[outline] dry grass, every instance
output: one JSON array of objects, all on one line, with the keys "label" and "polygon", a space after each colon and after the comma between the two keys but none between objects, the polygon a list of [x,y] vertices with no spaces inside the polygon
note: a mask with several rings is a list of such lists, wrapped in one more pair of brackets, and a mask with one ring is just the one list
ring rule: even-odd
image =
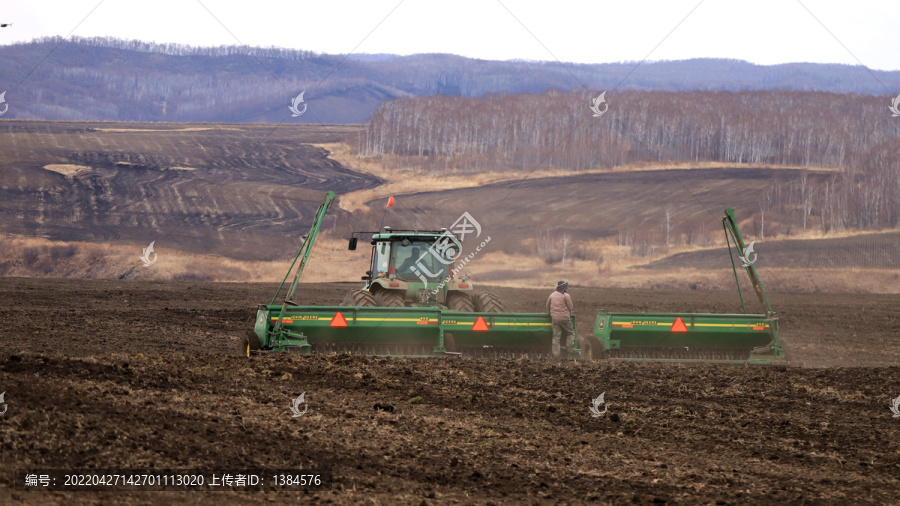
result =
[{"label": "dry grass", "polygon": [[865,230],[850,229],[836,230],[823,233],[821,229],[810,227],[805,231],[789,234],[766,234],[766,240],[783,239],[810,240],[829,239],[853,237],[863,235],[896,233],[897,229],[887,229],[879,230],[863,229]]},{"label": "dry grass", "polygon": [[[0,239],[0,276],[41,277],[247,282],[281,282],[292,259],[268,262],[239,261],[217,256],[192,254],[157,248],[157,262],[145,268],[140,260],[141,248],[136,246],[104,243],[60,242],[37,238],[4,238]],[[575,286],[680,290],[734,290],[734,279],[731,270],[668,269],[663,271],[633,268],[658,259],[663,255],[634,259],[625,248],[595,240],[590,246],[604,253],[602,265],[590,260],[568,259],[565,270],[559,264],[549,266],[535,255],[525,255],[486,250],[480,253],[464,270],[474,281],[509,287],[554,286],[559,279],[567,279]],[[817,269],[765,269],[761,273],[764,285],[769,291],[807,293],[900,293],[900,272],[893,269],[850,269],[830,270],[826,277]],[[303,282],[359,281],[368,266],[368,250],[347,251],[345,239],[329,237],[326,232],[321,234],[303,277]],[[744,289],[749,290],[743,274],[739,273]]]},{"label": "dry grass", "polygon": [[[238,282],[280,282],[293,259],[267,262],[235,260],[219,256],[192,254],[174,250],[156,247],[156,261],[146,268],[140,258],[143,247],[121,244],[53,241],[41,238],[0,237],[0,276],[35,277],[55,277],[101,279],[215,281]],[[311,282],[358,279],[367,267],[368,255],[349,255],[345,241],[320,237],[305,274],[304,281]]]},{"label": "dry grass", "polygon": [[92,167],[73,164],[48,164],[43,167],[44,169],[58,173],[68,177],[78,175],[78,174],[92,170]]},{"label": "dry grass", "polygon": [[[577,173],[557,168],[528,171],[485,171],[474,174],[424,174],[412,166],[404,167],[395,160],[389,160],[389,156],[381,160],[359,158],[352,153],[352,148],[343,143],[314,144],[329,151],[330,157],[350,169],[374,175],[388,182],[375,188],[347,193],[341,196],[338,205],[343,209],[350,212],[367,209],[365,203],[369,201],[394,195],[477,187],[489,184],[526,179],[535,179],[570,176]],[[621,172],[722,168],[797,169],[828,172],[839,169],[783,166],[777,165],[697,162],[695,163],[677,163],[633,164],[621,166],[611,169],[596,169],[578,172],[579,175]],[[389,170],[385,165],[401,167]]]},{"label": "dry grass", "polygon": [[[224,257],[157,248],[158,260],[146,268],[138,258],[144,245],[51,241],[44,238],[0,237],[0,276],[95,278],[116,279],[278,282],[290,266],[290,258],[278,261],[240,261]],[[721,237],[703,246],[680,245],[660,249],[654,256],[634,257],[631,246],[619,246],[614,237],[575,243],[578,258],[568,258],[565,270],[559,263],[548,265],[534,253],[534,239],[525,239],[517,253],[501,250],[501,244],[491,245],[464,269],[474,280],[501,286],[516,287],[552,286],[560,279],[569,279],[574,285],[631,288],[700,289],[732,289],[734,281],[730,271],[681,268],[647,270],[635,268],[677,253],[721,248],[724,243]],[[481,173],[472,175],[421,175],[412,168],[387,169],[379,162],[356,158],[347,145],[340,143],[314,144],[330,151],[331,157],[350,169],[374,175],[388,182],[378,187],[344,194],[339,201],[340,208],[353,212],[367,211],[367,201],[406,193],[479,187],[486,184],[514,180],[572,176],[572,172],[556,169]],[[762,272],[763,281],[769,290],[806,292],[900,293],[900,274],[895,270],[846,268],[824,272],[811,269],[770,269]],[[347,251],[345,239],[331,235],[333,231],[323,231],[304,276],[305,282],[358,281],[368,265],[369,255],[365,248],[355,252]],[[618,167],[611,172],[632,172],[666,169],[697,169],[725,167],[772,169],[798,169],[793,167],[712,163],[639,165]],[[767,240],[784,238],[812,240],[853,236],[873,231],[844,231],[823,235],[816,229],[788,236],[767,236]],[[46,168],[69,175],[85,167],[72,165],[53,165]],[[174,170],[192,170],[189,165],[170,167]],[[610,172],[605,169],[587,173]],[[834,169],[808,169],[826,171]]]},{"label": "dry grass", "polygon": [[118,133],[141,132],[163,132],[182,131],[186,132],[191,131],[226,130],[243,130],[242,128],[218,126],[216,127],[196,127],[174,128],[161,129],[137,128],[94,128],[94,130],[101,132],[114,132]]},{"label": "dry grass", "polygon": [[[476,280],[481,272],[492,285],[513,287],[554,286],[559,279],[566,279],[575,285],[617,288],[682,290],[734,290],[734,273],[729,269],[698,269],[694,268],[644,269],[638,268],[673,254],[714,248],[681,245],[669,248],[666,253],[637,258],[631,255],[630,247],[618,246],[612,238],[589,242],[586,249],[597,251],[603,263],[578,259],[569,259],[564,270],[560,264],[548,266],[535,255],[519,255],[491,252],[482,255],[472,262],[470,275]],[[765,288],[769,291],[807,293],[869,293],[900,294],[900,271],[893,269],[868,269],[848,267],[840,269],[786,268],[760,268],[759,273]],[[751,293],[746,274],[739,269],[738,276],[746,295]],[[724,240],[717,248],[724,248]],[[529,274],[516,276],[516,272]]]},{"label": "dry grass", "polygon": [[[717,168],[772,169],[803,170],[813,172],[839,172],[840,168],[835,168],[804,166],[774,165],[772,164],[747,164],[724,162],[720,162],[699,161],[697,162],[665,162],[633,164],[628,164],[616,167],[606,170],[606,172],[622,172],[645,171],[668,170],[711,169]],[[597,170],[597,172],[604,172],[604,170]]]},{"label": "dry grass", "polygon": [[[548,266],[535,257],[497,253],[488,253],[473,262],[469,273],[476,282],[483,273],[486,282],[492,285],[523,288],[542,286],[553,287],[559,279],[567,279],[574,285],[615,288],[678,290],[735,290],[734,276],[731,270],[710,270],[688,269],[650,270],[625,267],[628,263],[624,256],[614,264],[622,267],[603,266],[598,268],[594,262],[578,260],[568,263],[565,269],[558,265]],[[759,273],[764,286],[768,291],[790,293],[869,293],[900,294],[900,271],[887,269],[849,269],[831,271],[824,275],[822,270],[812,269],[764,269]],[[753,295],[745,274],[739,271],[738,275],[745,298],[752,301]]]}]

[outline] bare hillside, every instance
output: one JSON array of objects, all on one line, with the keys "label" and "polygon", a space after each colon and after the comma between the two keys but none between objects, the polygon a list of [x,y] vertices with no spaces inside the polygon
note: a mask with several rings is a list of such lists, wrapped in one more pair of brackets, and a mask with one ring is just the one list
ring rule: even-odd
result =
[{"label": "bare hillside", "polygon": [[298,237],[308,230],[315,210],[328,190],[350,191],[379,185],[378,178],[348,170],[329,158],[326,151],[309,143],[333,142],[354,127],[321,126],[195,125],[4,121],[0,125],[4,148],[0,155],[0,234],[46,237],[54,240],[143,244],[158,240],[180,250],[256,259],[282,258],[295,251]]},{"label": "bare hillside", "polygon": [[[755,242],[750,260],[756,259],[754,264],[758,267],[823,269],[824,270],[854,268],[881,269],[900,269],[900,233],[895,232],[856,235],[858,236],[809,240],[793,240],[789,239]],[[723,248],[676,254],[650,263],[644,267],[650,269],[690,268],[717,269],[732,269],[727,254]],[[742,263],[735,253],[734,263],[739,267]]]}]

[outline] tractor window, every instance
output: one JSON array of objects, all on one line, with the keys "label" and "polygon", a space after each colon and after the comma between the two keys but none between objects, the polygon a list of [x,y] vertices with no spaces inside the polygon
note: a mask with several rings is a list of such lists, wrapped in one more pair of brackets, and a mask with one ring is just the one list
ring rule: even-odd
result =
[{"label": "tractor window", "polygon": [[405,246],[399,242],[395,242],[393,248],[394,252],[393,259],[394,272],[399,279],[411,281],[420,281],[423,276],[430,282],[436,281],[447,275],[449,267],[438,261],[429,250],[431,243],[420,241],[414,241]]},{"label": "tractor window", "polygon": [[390,247],[390,243],[386,242],[378,242],[376,246],[373,275],[377,277],[382,274],[389,274]]}]

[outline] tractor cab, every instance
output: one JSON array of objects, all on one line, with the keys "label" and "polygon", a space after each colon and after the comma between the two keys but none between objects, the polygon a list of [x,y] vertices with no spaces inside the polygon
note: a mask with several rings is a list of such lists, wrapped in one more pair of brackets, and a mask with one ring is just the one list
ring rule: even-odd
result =
[{"label": "tractor cab", "polygon": [[449,263],[445,263],[433,254],[431,249],[434,244],[435,238],[418,236],[420,237],[381,237],[373,239],[374,247],[371,271],[375,277],[389,277],[393,274],[396,279],[412,282],[418,281],[439,283],[441,279],[448,275],[450,268]]},{"label": "tractor cab", "polygon": [[[372,251],[369,269],[362,278],[367,283],[363,290],[369,292],[378,305],[398,307],[405,306],[446,306],[449,292],[472,291],[465,277],[455,280],[452,268],[455,258],[459,253],[460,241],[447,231],[393,230],[386,226],[382,232],[372,232]],[[350,239],[349,250],[355,250],[359,239],[355,235]]]}]

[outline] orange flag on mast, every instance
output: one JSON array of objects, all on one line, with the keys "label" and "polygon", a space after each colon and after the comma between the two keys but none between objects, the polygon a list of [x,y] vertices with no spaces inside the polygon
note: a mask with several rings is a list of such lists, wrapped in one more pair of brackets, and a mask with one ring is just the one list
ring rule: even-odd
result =
[{"label": "orange flag on mast", "polygon": [[394,196],[390,196],[388,202],[386,206],[386,209],[390,207],[394,204],[395,198],[394,200]]}]

